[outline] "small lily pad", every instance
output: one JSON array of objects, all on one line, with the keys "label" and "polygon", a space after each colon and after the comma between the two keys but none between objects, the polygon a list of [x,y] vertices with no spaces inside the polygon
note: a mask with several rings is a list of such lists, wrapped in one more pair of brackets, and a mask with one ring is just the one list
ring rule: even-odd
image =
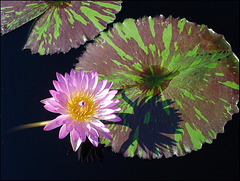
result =
[{"label": "small lily pad", "polygon": [[1,33],[3,35],[38,17],[31,31],[27,41],[23,49],[31,49],[32,53],[38,53],[41,55],[59,53],[61,52],[66,53],[72,48],[77,48],[88,40],[92,40],[98,33],[105,29],[107,24],[113,22],[115,18],[115,14],[121,10],[121,1],[17,1],[1,1]]}]

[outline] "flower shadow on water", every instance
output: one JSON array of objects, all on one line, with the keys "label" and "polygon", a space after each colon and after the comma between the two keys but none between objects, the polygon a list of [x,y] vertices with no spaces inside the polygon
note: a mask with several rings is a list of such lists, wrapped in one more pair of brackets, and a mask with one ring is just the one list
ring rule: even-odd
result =
[{"label": "flower shadow on water", "polygon": [[[177,109],[170,107],[173,102],[172,100],[162,100],[160,95],[154,96],[145,103],[146,98],[139,101],[139,98],[133,102],[126,96],[124,91],[121,92],[123,101],[129,104],[133,109],[133,114],[120,113],[118,114],[122,119],[122,121],[115,123],[107,123],[111,125],[114,124],[119,126],[116,128],[112,127],[111,131],[116,138],[111,143],[114,151],[123,153],[126,156],[131,156],[138,155],[141,157],[150,159],[153,158],[161,158],[163,154],[166,158],[172,156],[172,147],[176,146],[176,142],[174,138],[174,135],[182,133],[179,124],[182,120],[180,118],[180,114]],[[124,132],[122,128],[124,126],[130,127]]]}]

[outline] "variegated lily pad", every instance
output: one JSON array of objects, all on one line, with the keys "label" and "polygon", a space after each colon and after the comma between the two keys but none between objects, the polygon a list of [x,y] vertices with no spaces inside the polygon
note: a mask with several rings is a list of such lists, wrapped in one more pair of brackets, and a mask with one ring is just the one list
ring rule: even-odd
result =
[{"label": "variegated lily pad", "polygon": [[92,40],[97,34],[105,28],[107,24],[113,22],[115,18],[115,14],[121,10],[121,1],[1,1],[1,31],[2,35],[7,33],[19,27],[33,19],[40,16],[38,20],[35,22],[28,39],[23,49],[31,49],[32,53],[38,53],[42,55],[47,54],[52,54],[61,52],[66,53],[72,48],[77,48],[88,40]]},{"label": "variegated lily pad", "polygon": [[232,114],[239,111],[237,105],[239,98],[239,60],[232,51],[230,46],[223,35],[218,34],[204,25],[188,22],[185,18],[181,19],[169,17],[165,19],[162,15],[154,18],[146,17],[137,20],[127,19],[122,23],[116,23],[112,29],[107,32],[102,32],[93,44],[88,45],[84,54],[79,59],[76,69],[93,70],[98,72],[102,79],[107,79],[114,82],[113,89],[120,89],[117,97],[120,101],[119,105],[122,109],[119,115],[123,121],[112,124],[107,124],[113,137],[113,141],[102,138],[101,143],[111,147],[115,151],[131,157],[135,155],[144,158],[153,158],[170,157],[174,155],[181,156],[193,150],[199,150],[203,143],[211,143],[218,133],[223,133],[226,122],[232,119]]}]

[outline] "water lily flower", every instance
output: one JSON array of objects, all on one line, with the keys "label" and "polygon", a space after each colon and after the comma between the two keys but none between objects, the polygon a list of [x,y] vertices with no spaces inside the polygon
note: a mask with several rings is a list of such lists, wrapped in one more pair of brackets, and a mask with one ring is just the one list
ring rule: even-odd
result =
[{"label": "water lily flower", "polygon": [[114,122],[118,122],[122,120],[115,113],[119,112],[122,108],[115,107],[119,101],[118,99],[113,99],[117,92],[117,90],[110,90],[113,83],[106,80],[102,80],[99,84],[98,81],[98,76],[97,72],[90,71],[89,73],[84,73],[83,69],[77,73],[73,68],[70,73],[71,74],[65,73],[65,76],[64,76],[56,72],[57,80],[53,80],[53,84],[56,90],[51,90],[49,91],[52,96],[53,97],[42,100],[41,102],[45,104],[44,108],[51,112],[62,114],[57,117],[48,123],[44,128],[45,131],[49,131],[61,126],[59,133],[59,138],[62,139],[66,137],[70,132],[70,139],[73,150],[77,151],[82,142],[85,142],[86,136],[92,144],[96,147],[98,146],[98,139],[99,135],[108,138],[106,139],[112,140],[109,129],[99,120],[104,120]]}]

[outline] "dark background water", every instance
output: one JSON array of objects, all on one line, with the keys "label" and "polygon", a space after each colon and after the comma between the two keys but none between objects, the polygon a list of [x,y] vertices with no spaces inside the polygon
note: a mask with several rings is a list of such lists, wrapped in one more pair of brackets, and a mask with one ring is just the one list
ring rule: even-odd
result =
[{"label": "dark background water", "polygon": [[[32,55],[30,50],[21,51],[27,39],[33,20],[25,25],[12,32],[1,37],[1,179],[202,179],[206,178],[211,179],[239,179],[239,114],[233,115],[233,120],[228,122],[225,127],[225,134],[217,134],[217,139],[211,144],[204,144],[201,150],[190,153],[183,157],[164,158],[157,160],[144,160],[137,157],[131,158],[126,158],[121,155],[108,151],[104,151],[104,162],[97,161],[94,163],[78,162],[76,153],[72,154],[68,156],[67,153],[70,146],[69,137],[62,140],[58,140],[58,129],[48,132],[43,132],[42,127],[29,129],[13,132],[8,132],[9,129],[21,125],[55,118],[56,114],[46,111],[43,106],[39,101],[50,96],[48,90],[53,89],[52,80],[56,79],[56,72],[62,73],[69,72],[76,62],[76,58],[81,55],[83,48],[73,49],[68,54],[56,54],[49,56]],[[162,14],[166,17],[170,16],[184,18],[190,21],[199,24],[205,24],[216,32],[224,35],[227,41],[231,44],[233,51],[239,57],[239,1],[213,1],[209,2],[205,1],[188,2],[174,1],[130,1],[122,3],[122,11],[118,13],[115,22],[121,22],[126,18],[138,18],[148,15],[154,16]]]}]

